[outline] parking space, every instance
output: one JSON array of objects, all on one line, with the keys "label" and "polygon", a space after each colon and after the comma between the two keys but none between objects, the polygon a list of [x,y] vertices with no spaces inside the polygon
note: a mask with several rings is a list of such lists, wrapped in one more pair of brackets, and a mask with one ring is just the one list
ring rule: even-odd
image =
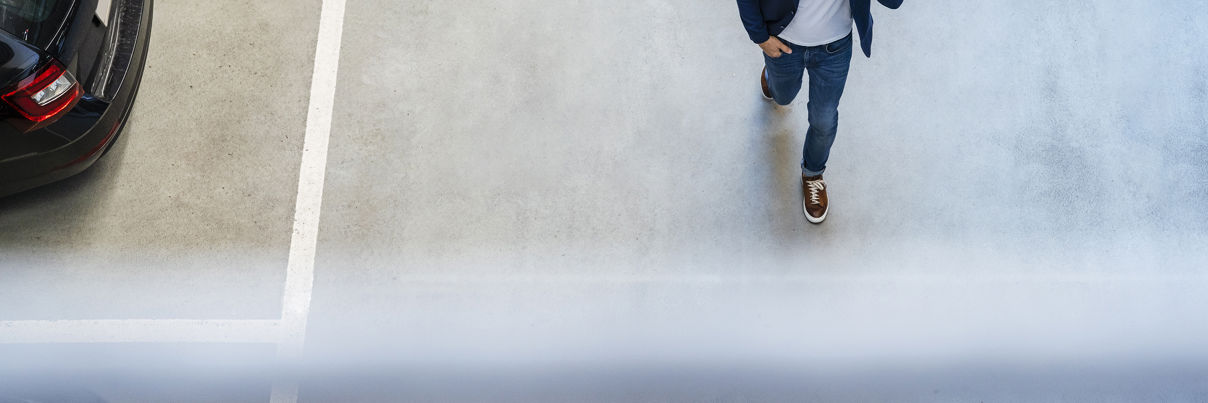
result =
[{"label": "parking space", "polygon": [[[344,16],[337,77],[332,118],[329,141],[325,170],[299,174],[304,146],[322,0],[285,3],[158,2],[152,48],[136,110],[114,151],[89,172],[62,183],[0,201],[0,321],[74,319],[198,319],[168,325],[214,332],[251,328],[262,338],[222,337],[195,361],[161,364],[221,368],[275,364],[272,341],[301,322],[309,380],[275,401],[364,400],[555,401],[652,397],[664,400],[869,400],[897,396],[956,401],[1011,395],[1017,388],[1098,400],[1202,395],[1208,323],[1203,316],[1208,212],[1206,57],[1197,50],[1206,29],[1181,16],[1208,12],[1208,6],[1019,4],[1006,1],[947,4],[911,2],[895,13],[878,8],[874,58],[855,55],[827,177],[833,211],[824,225],[810,226],[802,215],[798,164],[807,120],[804,95],[792,107],[775,107],[758,96],[759,53],[743,32],[732,4],[668,0],[607,5],[533,0],[349,1]],[[189,396],[204,401],[263,401],[269,380],[168,380],[164,388],[106,390],[112,401],[147,401]],[[136,345],[90,347],[116,355],[174,357],[174,346]],[[293,228],[299,191],[322,196],[322,212],[307,212]],[[1146,364],[1170,375],[1155,383],[1110,369]],[[195,397],[208,385],[223,385],[231,394]],[[1045,369],[1002,383],[1001,373]],[[311,256],[305,238],[316,228],[317,252]],[[890,374],[914,371],[925,375],[907,380]],[[946,373],[969,368],[969,379]]]},{"label": "parking space", "polygon": [[197,2],[160,1],[155,4],[154,30],[141,89],[131,118],[112,152],[80,177],[0,201],[0,267],[4,272],[0,287],[0,320],[99,319],[254,319],[279,317],[284,273],[318,17],[318,0],[276,4],[229,1]]},{"label": "parking space", "polygon": [[[672,1],[599,7],[582,3],[449,2],[389,6],[360,2],[349,6],[334,121],[307,350],[317,361],[374,362],[420,372],[508,362],[499,372],[620,362],[715,362],[775,360],[899,363],[908,367],[961,357],[1009,366],[1004,357],[1064,360],[1098,357],[1117,364],[1130,355],[1204,354],[1208,347],[1188,335],[1208,332],[1197,311],[1207,256],[1193,246],[1203,241],[1205,209],[1198,203],[1208,172],[1198,159],[1204,122],[1196,112],[1207,100],[1187,83],[1203,83],[1204,58],[1192,55],[1197,29],[1177,22],[1175,8],[1124,6],[1112,9],[999,2],[953,5],[915,3],[896,13],[880,12],[874,59],[856,57],[842,111],[840,135],[828,173],[833,211],[825,226],[807,226],[801,214],[797,163],[806,119],[804,105],[776,109],[757,96],[758,53],[743,34],[729,2],[710,5]],[[1133,61],[1129,51],[1160,39],[1174,57]],[[1127,18],[1136,24],[1119,34],[1103,29]],[[1071,383],[1066,392],[1077,395],[1090,392]]]}]

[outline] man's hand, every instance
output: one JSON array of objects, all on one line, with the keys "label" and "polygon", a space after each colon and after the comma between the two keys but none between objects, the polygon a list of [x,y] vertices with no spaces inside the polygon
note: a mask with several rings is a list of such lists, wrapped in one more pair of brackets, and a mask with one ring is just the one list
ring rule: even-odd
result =
[{"label": "man's hand", "polygon": [[766,41],[758,45],[767,56],[774,58],[780,58],[784,53],[791,54],[792,52],[791,48],[785,44],[776,37],[772,36]]}]

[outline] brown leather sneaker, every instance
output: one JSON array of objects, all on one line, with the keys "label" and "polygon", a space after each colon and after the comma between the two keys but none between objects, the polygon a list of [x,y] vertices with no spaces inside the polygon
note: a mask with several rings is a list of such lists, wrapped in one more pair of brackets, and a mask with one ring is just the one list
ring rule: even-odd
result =
[{"label": "brown leather sneaker", "polygon": [[825,220],[828,212],[828,201],[825,182],[822,175],[812,176],[807,177],[802,175],[803,191],[803,210],[808,221],[814,224],[820,224]]},{"label": "brown leather sneaker", "polygon": [[765,66],[761,74],[761,86],[763,95],[765,99],[771,100],[772,96],[768,84],[767,80],[768,78],[766,66]]}]

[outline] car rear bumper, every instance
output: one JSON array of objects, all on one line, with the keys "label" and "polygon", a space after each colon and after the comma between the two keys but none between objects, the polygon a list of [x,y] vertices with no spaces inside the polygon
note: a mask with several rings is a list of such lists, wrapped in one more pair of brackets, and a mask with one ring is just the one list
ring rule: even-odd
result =
[{"label": "car rear bumper", "polygon": [[[115,141],[126,121],[136,97],[145,62],[151,28],[152,0],[131,0],[143,3],[137,26],[124,29],[128,38],[120,38],[118,42],[135,43],[122,54],[115,55],[115,59],[127,63],[120,85],[110,103],[92,102],[105,107],[93,124],[71,142],[54,150],[0,161],[0,197],[58,181],[82,172],[95,163],[109,146]],[[76,108],[87,108],[83,105]]]}]

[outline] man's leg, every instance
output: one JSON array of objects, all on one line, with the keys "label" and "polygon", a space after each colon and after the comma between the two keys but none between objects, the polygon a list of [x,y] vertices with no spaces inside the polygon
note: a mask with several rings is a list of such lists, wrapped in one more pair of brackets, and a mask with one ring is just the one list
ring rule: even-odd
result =
[{"label": "man's leg", "polygon": [[802,172],[804,176],[811,177],[821,175],[825,169],[838,127],[838,108],[840,99],[844,90],[852,54],[852,35],[812,52],[806,65],[809,75],[809,100],[807,105],[809,126],[803,150]]},{"label": "man's leg", "polygon": [[773,58],[764,54],[768,86],[774,101],[780,105],[788,105],[793,101],[801,89],[805,66],[805,53],[804,48],[785,43],[791,47],[794,53],[784,53],[778,58]]},{"label": "man's leg", "polygon": [[807,59],[806,67],[809,73],[809,100],[807,106],[810,126],[807,132],[803,153],[802,167],[803,209],[808,221],[815,224],[822,223],[828,215],[829,205],[825,182],[822,176],[838,128],[838,105],[847,79],[852,49],[851,34],[843,39],[813,50]]}]

